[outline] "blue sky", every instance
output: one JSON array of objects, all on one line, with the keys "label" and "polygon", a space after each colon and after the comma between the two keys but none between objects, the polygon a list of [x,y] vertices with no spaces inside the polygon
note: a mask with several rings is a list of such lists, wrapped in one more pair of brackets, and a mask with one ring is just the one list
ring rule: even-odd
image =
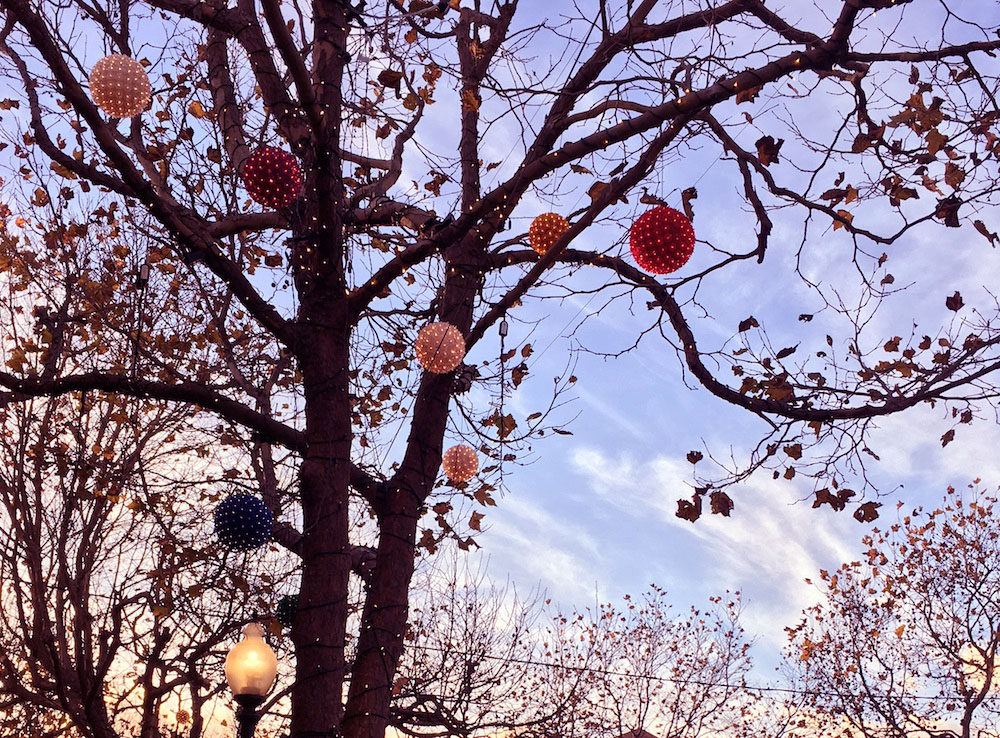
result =
[{"label": "blue sky", "polygon": [[[574,435],[550,437],[536,444],[537,460],[528,466],[507,468],[505,497],[486,517],[490,527],[480,540],[494,578],[508,577],[524,591],[539,583],[563,606],[587,607],[597,599],[613,599],[655,583],[666,586],[678,606],[704,603],[709,596],[738,588],[746,596],[746,629],[760,639],[758,654],[763,662],[772,662],[783,639],[783,630],[818,593],[802,579],[861,556],[860,538],[872,527],[853,520],[850,507],[841,513],[811,507],[812,482],[774,480],[764,472],[731,491],[736,507],[730,519],[706,515],[694,524],[675,518],[677,498],[689,496],[693,470],[684,455],[694,448],[741,457],[762,430],[758,420],[702,391],[685,388],[672,349],[652,340],[624,358],[606,360],[580,354],[574,403],[564,415],[578,415],[568,426]],[[887,525],[896,517],[895,503],[936,505],[949,484],[961,489],[978,476],[988,486],[1000,478],[996,450],[1000,437],[996,427],[986,421],[961,430],[959,440],[943,449],[938,439],[947,427],[939,409],[920,408],[882,422],[872,444],[883,460],[873,465],[883,496],[882,518],[873,525]],[[515,403],[529,408],[531,391],[544,392],[547,378],[563,370],[568,340],[562,339],[531,367],[535,378]],[[629,316],[603,314],[583,328],[590,345],[632,335]],[[767,295],[754,300],[742,294],[746,313],[762,314]],[[562,315],[541,326],[564,327]],[[822,335],[822,322],[805,329]],[[789,333],[804,329],[788,324]]]}]

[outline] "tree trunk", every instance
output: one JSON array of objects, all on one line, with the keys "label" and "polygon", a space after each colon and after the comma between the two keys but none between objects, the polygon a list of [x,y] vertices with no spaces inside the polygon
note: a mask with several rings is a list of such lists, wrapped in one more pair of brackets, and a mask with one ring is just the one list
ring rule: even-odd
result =
[{"label": "tree trunk", "polygon": [[[439,472],[452,391],[454,386],[454,374],[437,375],[425,372],[421,380],[413,410],[407,449],[398,471],[384,497],[376,507],[380,533],[375,569],[366,599],[345,716],[343,734],[345,738],[383,738],[388,725],[394,678],[403,649],[408,612],[409,589],[417,549],[416,536],[421,513]],[[440,313],[441,318],[467,333],[472,322],[474,298],[482,279],[477,257],[483,244],[473,235],[454,247],[446,256],[449,266]]]},{"label": "tree trunk", "polygon": [[292,690],[292,734],[297,736],[338,735],[342,714],[348,590],[351,561],[348,530],[350,456],[352,440],[349,383],[349,329],[336,308],[344,301],[330,301],[320,322],[313,320],[312,309],[303,304],[299,353],[305,395],[307,450],[300,468],[300,490],[303,520],[302,568],[298,610],[292,631],[296,657],[296,678]]},{"label": "tree trunk", "polygon": [[389,723],[389,708],[396,669],[402,653],[407,620],[409,587],[414,568],[414,553],[420,506],[417,494],[408,488],[392,490],[387,505],[389,512],[380,518],[380,534],[375,569],[364,608],[357,655],[355,659],[343,729],[344,738],[382,738]]}]

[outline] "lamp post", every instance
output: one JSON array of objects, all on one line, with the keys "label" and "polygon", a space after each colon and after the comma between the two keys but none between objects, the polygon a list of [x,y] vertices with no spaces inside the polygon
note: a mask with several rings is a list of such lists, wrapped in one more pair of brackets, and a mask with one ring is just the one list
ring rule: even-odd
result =
[{"label": "lamp post", "polygon": [[264,630],[259,624],[249,624],[243,630],[244,638],[229,651],[225,663],[225,675],[238,706],[236,714],[240,738],[253,738],[255,728],[260,716],[257,709],[263,702],[275,679],[277,670],[277,657],[263,639]]}]

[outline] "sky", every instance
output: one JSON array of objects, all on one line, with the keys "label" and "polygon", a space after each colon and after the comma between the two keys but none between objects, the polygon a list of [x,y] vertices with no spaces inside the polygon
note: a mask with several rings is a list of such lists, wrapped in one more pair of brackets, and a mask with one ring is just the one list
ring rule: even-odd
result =
[{"label": "sky", "polygon": [[[493,577],[508,577],[522,589],[538,583],[560,604],[582,607],[641,591],[652,583],[667,587],[677,605],[700,605],[726,590],[740,590],[746,603],[744,626],[757,640],[757,659],[773,666],[785,641],[784,628],[795,624],[803,608],[815,602],[820,592],[803,580],[861,557],[861,538],[875,526],[885,526],[895,519],[898,500],[906,512],[918,505],[937,506],[949,485],[961,490],[978,477],[986,488],[1000,484],[997,449],[1000,433],[989,420],[959,430],[959,440],[942,449],[938,438],[949,426],[942,410],[921,407],[880,422],[870,444],[882,460],[871,464],[883,517],[871,524],[858,523],[851,515],[854,505],[841,512],[811,508],[813,480],[773,480],[766,471],[728,491],[736,504],[730,518],[706,514],[693,524],[676,517],[676,500],[691,495],[692,468],[684,456],[691,450],[744,459],[764,427],[755,417],[684,383],[676,356],[662,341],[651,340],[620,359],[607,359],[579,353],[574,402],[565,410],[573,436],[554,436],[536,444],[537,461],[506,472],[506,494],[487,518],[489,528],[480,540]],[[790,339],[775,346],[791,345],[810,334],[822,340],[825,319],[819,316],[806,328],[793,317],[809,310],[810,295],[768,290],[766,281],[722,286],[742,316],[764,314],[784,304],[792,320],[767,324],[772,333],[785,332]],[[576,336],[586,346],[624,345],[634,334],[635,319],[614,310],[588,321]],[[942,276],[940,313],[946,288],[959,284],[966,295],[992,282],[998,265],[966,264],[960,256]],[[532,368],[538,386],[562,370],[571,340],[559,337]],[[889,310],[883,335],[891,338],[922,307],[918,303],[912,312]],[[893,266],[896,276],[933,268],[936,256],[917,256],[911,264]],[[982,257],[982,247],[969,232],[955,232],[948,245],[969,245]],[[572,314],[540,324],[563,329]],[[785,248],[787,261],[795,244],[789,239],[771,248]]]}]

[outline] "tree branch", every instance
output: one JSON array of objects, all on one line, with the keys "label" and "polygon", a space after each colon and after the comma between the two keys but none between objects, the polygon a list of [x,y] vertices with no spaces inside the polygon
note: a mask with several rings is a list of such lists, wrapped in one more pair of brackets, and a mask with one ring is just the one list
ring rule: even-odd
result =
[{"label": "tree branch", "polygon": [[[887,397],[882,405],[867,404],[848,407],[817,408],[808,403],[796,406],[788,403],[746,395],[719,381],[705,365],[692,330],[670,288],[621,258],[593,252],[567,249],[559,257],[559,261],[570,264],[586,264],[612,270],[624,280],[649,292],[654,298],[653,303],[663,310],[681,343],[686,366],[705,388],[720,399],[762,415],[772,415],[799,421],[813,421],[824,422],[873,418],[896,413],[930,400],[939,398],[951,391],[1000,370],[1000,361],[994,361],[965,376],[953,378],[962,367],[962,360],[985,348],[1000,345],[1000,337],[984,342],[955,361],[943,367],[924,383],[924,388],[908,396]],[[522,251],[493,255],[495,267],[538,259],[533,251]]]},{"label": "tree branch", "polygon": [[223,137],[223,143],[234,172],[240,172],[244,160],[251,154],[247,144],[242,110],[237,103],[234,84],[230,70],[230,61],[227,47],[228,35],[214,27],[209,27],[207,34],[205,54],[209,83],[212,89],[213,107],[218,119],[218,125]]},{"label": "tree branch", "polygon": [[78,160],[61,150],[52,140],[42,118],[42,111],[36,88],[36,83],[23,59],[11,49],[4,40],[0,45],[0,50],[9,57],[16,67],[25,89],[29,104],[30,123],[35,140],[44,153],[55,163],[76,175],[103,187],[128,197],[136,197],[134,190],[118,178],[102,171],[94,165]]},{"label": "tree branch", "polygon": [[316,134],[321,137],[325,126],[325,122],[315,94],[309,72],[285,22],[278,3],[274,0],[261,0],[264,15],[276,47],[290,73],[301,103]]},{"label": "tree branch", "polygon": [[211,2],[204,2],[200,0],[146,0],[149,5],[175,14],[235,37],[245,25],[249,22],[242,9],[223,7]]},{"label": "tree branch", "polygon": [[[731,152],[737,159],[742,169],[750,167],[760,175],[772,194],[789,199],[809,209],[821,212],[842,225],[848,232],[865,237],[875,243],[890,244],[894,242],[907,230],[915,223],[907,224],[893,235],[882,236],[866,229],[855,226],[852,221],[840,214],[835,208],[817,203],[792,190],[777,184],[772,172],[760,162],[758,157],[741,147],[729,134],[725,127],[710,114],[706,113],[701,116],[726,150]],[[758,198],[756,203],[751,200],[756,212],[760,206]],[[933,217],[933,212],[919,220],[927,220]],[[748,173],[744,172],[745,182]]]},{"label": "tree branch", "polygon": [[281,212],[273,211],[259,213],[238,213],[226,216],[217,221],[206,223],[206,230],[211,237],[218,240],[245,231],[255,232],[273,229],[285,229],[289,227],[288,221]]},{"label": "tree branch", "polygon": [[259,413],[243,404],[222,395],[205,385],[190,381],[169,384],[121,375],[94,372],[69,375],[47,380],[16,376],[7,372],[0,372],[0,385],[11,391],[0,397],[0,404],[22,401],[30,397],[53,396],[75,392],[96,391],[121,394],[127,396],[191,404],[212,412],[258,433],[262,440],[279,444],[291,450],[301,453],[305,451],[305,437],[300,431]]},{"label": "tree branch", "polygon": [[630,24],[613,36],[606,38],[573,79],[565,86],[515,175],[481,199],[477,206],[462,215],[460,222],[477,222],[493,211],[511,208],[532,183],[562,166],[651,129],[681,115],[694,116],[711,109],[720,102],[803,70],[828,69],[847,52],[846,37],[859,10],[852,1],[846,2],[829,40],[800,51],[793,52],[761,66],[719,80],[714,84],[651,108],[646,112],[563,145],[559,149],[546,153],[565,130],[564,123],[575,99],[581,95],[614,55],[622,49],[639,42],[667,37],[688,29],[704,26],[746,12],[751,0],[732,0],[718,9],[691,14],[662,24],[645,26],[634,20],[647,7],[641,5]]},{"label": "tree branch", "polygon": [[292,342],[291,327],[275,308],[260,296],[240,269],[216,248],[213,240],[208,237],[206,223],[192,212],[182,207],[166,193],[157,191],[136,168],[126,152],[118,145],[112,128],[106,123],[69,68],[49,32],[44,20],[33,11],[27,0],[10,0],[7,7],[25,29],[32,41],[47,63],[67,98],[76,110],[89,124],[99,145],[112,164],[121,174],[124,182],[149,209],[152,214],[171,231],[188,251],[188,255],[203,259],[207,266],[230,287],[247,310],[279,340],[289,346]]},{"label": "tree branch", "polygon": [[683,122],[675,121],[661,132],[645,149],[637,162],[619,178],[611,182],[587,209],[581,218],[571,225],[570,229],[560,237],[523,277],[496,303],[476,323],[467,337],[467,347],[471,347],[482,338],[487,328],[498,320],[536,284],[542,273],[555,263],[563,251],[573,239],[591,225],[602,211],[621,197],[642,180],[651,171],[661,152],[670,144],[683,128]]},{"label": "tree branch", "polygon": [[[34,397],[53,396],[75,392],[98,391],[134,397],[190,404],[215,413],[258,434],[261,441],[278,444],[299,454],[305,453],[307,446],[305,436],[302,432],[222,395],[202,384],[188,381],[173,385],[120,375],[96,372],[65,376],[48,380],[18,377],[6,372],[0,372],[0,385],[10,391],[0,395],[0,406]],[[373,477],[353,463],[350,474],[350,485],[370,502],[376,501],[379,484]]]},{"label": "tree branch", "polygon": [[990,53],[1000,51],[1000,40],[996,41],[982,41],[944,47],[939,49],[915,52],[886,52],[872,53],[850,52],[845,55],[845,60],[866,63],[871,63],[884,61],[906,63],[930,62],[952,57],[962,57],[974,52]]}]

